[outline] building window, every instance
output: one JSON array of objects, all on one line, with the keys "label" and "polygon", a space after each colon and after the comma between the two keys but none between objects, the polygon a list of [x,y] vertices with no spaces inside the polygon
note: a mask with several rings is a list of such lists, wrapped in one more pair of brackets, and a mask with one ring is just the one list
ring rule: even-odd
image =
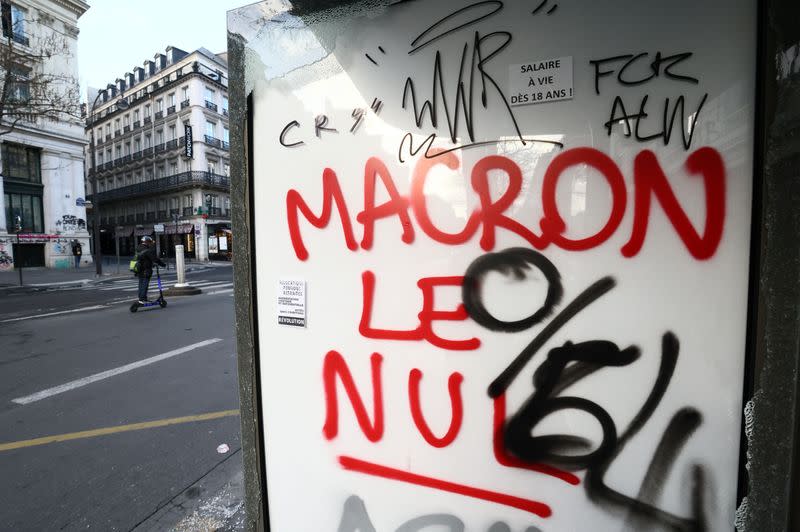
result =
[{"label": "building window", "polygon": [[171,162],[170,165],[170,175],[174,175],[178,174],[178,166],[177,162]]},{"label": "building window", "polygon": [[150,148],[152,145],[152,139],[150,134],[146,134],[145,137],[145,142],[144,144],[145,148]]},{"label": "building window", "polygon": [[171,125],[170,127],[169,125],[169,140],[175,140],[177,137],[177,132],[176,127],[175,125]]},{"label": "building window", "polygon": [[156,144],[158,145],[163,143],[163,130],[157,130],[156,133]]},{"label": "building window", "polygon": [[227,114],[228,112],[228,98],[227,96],[223,96],[222,99],[222,105],[223,113]]},{"label": "building window", "polygon": [[110,163],[112,160],[112,153],[111,149],[107,149],[106,152],[106,161]]},{"label": "building window", "polygon": [[[28,102],[30,98],[30,77],[31,69],[22,65],[13,64],[11,68],[10,76],[8,87],[7,100],[12,103],[23,102]],[[13,114],[12,108],[8,113]]]},{"label": "building window", "polygon": [[225,143],[229,143],[229,130],[226,126],[223,130],[223,140]]},{"label": "building window", "polygon": [[188,101],[189,99],[189,90],[188,86],[184,86],[186,87],[182,87],[182,101]]},{"label": "building window", "polygon": [[151,114],[151,108],[150,104],[146,104],[144,107],[144,116],[145,118],[149,118]]},{"label": "building window", "polygon": [[190,194],[185,194],[183,200],[183,204],[184,208],[189,208],[193,207],[193,196]]},{"label": "building window", "polygon": [[206,124],[206,131],[205,135],[211,138],[215,138],[215,130],[216,124],[213,122],[207,121]]},{"label": "building window", "polygon": [[224,202],[225,211],[226,213],[230,212],[230,198],[226,196]]},{"label": "building window", "polygon": [[217,161],[208,160],[207,163],[207,168],[208,172],[212,174],[216,174],[217,166]]},{"label": "building window", "polygon": [[134,139],[134,152],[136,153],[140,151],[141,151],[141,144],[140,137],[139,139],[138,137]]},{"label": "building window", "polygon": [[133,121],[135,122],[139,122],[139,111],[137,108],[133,113]]},{"label": "building window", "polygon": [[146,179],[151,182],[154,178],[153,172],[152,168],[147,168],[145,172]]},{"label": "building window", "polygon": [[212,89],[206,86],[205,91],[205,98],[207,102],[211,103],[215,103],[215,91]]},{"label": "building window", "polygon": [[169,106],[167,107],[174,107],[175,105],[175,93],[172,93],[167,96],[168,101],[167,105]]},{"label": "building window", "polygon": [[28,233],[44,233],[43,228],[42,195],[39,193],[28,194],[14,193],[4,193],[4,204],[6,216],[6,225],[9,232],[15,231],[17,222],[17,217],[21,218],[21,232]]},{"label": "building window", "polygon": [[129,155],[131,154],[130,147],[131,149],[131,144],[128,142],[126,142],[124,148],[124,155],[128,156]]},{"label": "building window", "polygon": [[41,180],[40,149],[15,144],[5,143],[2,146],[3,174],[4,178],[40,184]]},{"label": "building window", "polygon": [[97,129],[96,136],[98,140],[102,139],[102,127],[100,127]]},{"label": "building window", "polygon": [[227,163],[226,162],[223,166],[224,175],[227,177],[230,177],[230,165]]},{"label": "building window", "polygon": [[107,123],[105,127],[106,137],[109,137],[111,133],[111,127],[110,122],[108,125]]},{"label": "building window", "polygon": [[158,99],[157,101],[156,99],[156,112],[160,112],[163,111],[163,101],[162,99]]},{"label": "building window", "polygon": [[135,174],[134,179],[136,183],[141,183],[142,181],[142,175],[141,171],[137,171]]},{"label": "building window", "polygon": [[7,38],[10,37],[15,41],[22,44],[28,45],[28,39],[25,34],[25,21],[26,11],[15,5],[5,1],[3,1],[1,6],[2,10],[2,24],[3,36]]},{"label": "building window", "polygon": [[123,116],[123,126],[129,126],[130,124],[130,116],[131,115],[127,114]]},{"label": "building window", "polygon": [[103,164],[103,154],[102,152],[98,152],[97,155],[97,160],[98,164]]}]

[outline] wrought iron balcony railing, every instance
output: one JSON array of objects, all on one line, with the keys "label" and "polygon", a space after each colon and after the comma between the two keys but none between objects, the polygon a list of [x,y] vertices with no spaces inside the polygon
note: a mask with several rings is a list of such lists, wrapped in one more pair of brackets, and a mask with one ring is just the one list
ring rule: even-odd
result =
[{"label": "wrought iron balcony railing", "polygon": [[[220,190],[230,190],[230,179],[226,176],[203,171],[189,171],[157,179],[151,180],[101,192],[97,195],[101,202],[112,200],[126,199],[195,187],[214,188]],[[161,211],[159,211],[159,218],[163,218]]]},{"label": "wrought iron balcony railing", "polygon": [[215,112],[216,112],[218,108],[216,104],[207,100],[205,102],[206,109],[207,108]]}]

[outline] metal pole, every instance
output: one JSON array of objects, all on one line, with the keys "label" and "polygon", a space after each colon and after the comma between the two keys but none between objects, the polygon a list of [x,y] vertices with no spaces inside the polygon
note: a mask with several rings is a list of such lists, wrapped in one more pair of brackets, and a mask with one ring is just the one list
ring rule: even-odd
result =
[{"label": "metal pole", "polygon": [[17,255],[21,255],[21,248],[20,241],[19,232],[17,232],[17,253],[14,258],[15,262],[15,267],[16,265],[19,275],[19,286],[23,286],[22,263]]},{"label": "metal pole", "polygon": [[116,273],[119,274],[120,272],[120,252],[119,233],[116,229],[115,231],[116,251],[116,258],[117,264]]},{"label": "metal pole", "polygon": [[94,229],[93,239],[94,243],[94,259],[96,270],[96,276],[102,276],[102,256],[100,246],[100,205],[99,192],[97,186],[97,178],[95,146],[95,126],[94,113],[98,99],[102,93],[98,92],[92,106],[90,117],[90,127],[91,131],[90,136],[91,168],[90,181],[92,185],[93,200],[92,203],[92,214]]}]

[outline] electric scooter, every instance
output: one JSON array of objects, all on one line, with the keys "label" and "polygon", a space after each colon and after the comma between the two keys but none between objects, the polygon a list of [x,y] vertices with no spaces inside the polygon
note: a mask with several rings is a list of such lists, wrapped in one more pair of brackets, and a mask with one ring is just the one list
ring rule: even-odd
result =
[{"label": "electric scooter", "polygon": [[167,301],[164,299],[162,287],[162,283],[160,277],[160,272],[158,266],[156,265],[157,284],[158,286],[159,295],[157,299],[153,301],[148,301],[143,304],[136,300],[130,307],[130,312],[134,313],[138,311],[139,308],[148,308],[158,306],[164,309],[167,305]]}]

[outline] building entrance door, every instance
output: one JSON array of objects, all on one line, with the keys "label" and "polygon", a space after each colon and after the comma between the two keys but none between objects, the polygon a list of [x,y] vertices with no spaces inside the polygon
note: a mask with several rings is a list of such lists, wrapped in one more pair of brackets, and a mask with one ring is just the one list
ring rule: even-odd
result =
[{"label": "building entrance door", "polygon": [[45,244],[14,244],[13,246],[13,251],[15,266],[24,268],[39,267],[45,267]]}]

